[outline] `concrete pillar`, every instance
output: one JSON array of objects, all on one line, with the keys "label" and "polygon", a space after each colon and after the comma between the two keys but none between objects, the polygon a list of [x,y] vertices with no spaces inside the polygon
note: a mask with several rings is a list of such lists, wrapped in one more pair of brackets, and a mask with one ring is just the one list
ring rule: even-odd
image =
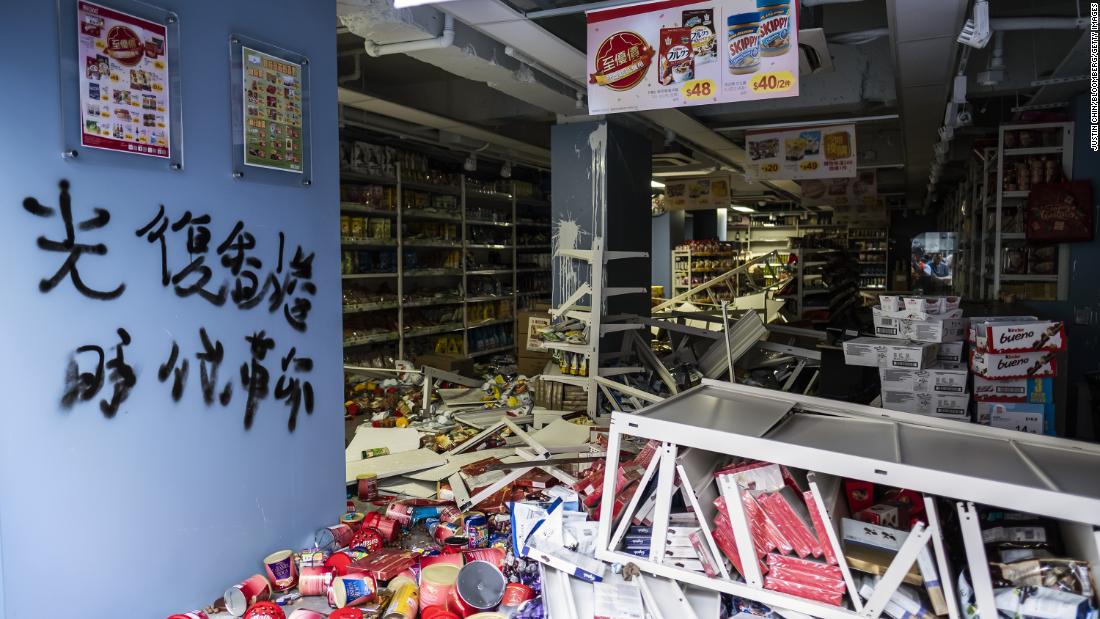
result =
[{"label": "concrete pillar", "polygon": [[[602,237],[605,249],[612,251],[651,251],[650,194],[651,166],[651,144],[643,136],[604,120],[553,126],[551,135],[553,240],[555,251],[565,248],[589,249],[595,237]],[[605,286],[651,286],[651,258],[637,258],[612,262],[606,267]],[[578,261],[556,258],[553,265],[553,304],[559,304],[590,278],[587,267]],[[649,315],[649,295],[622,295],[608,300],[603,308],[604,315],[623,313]]]}]

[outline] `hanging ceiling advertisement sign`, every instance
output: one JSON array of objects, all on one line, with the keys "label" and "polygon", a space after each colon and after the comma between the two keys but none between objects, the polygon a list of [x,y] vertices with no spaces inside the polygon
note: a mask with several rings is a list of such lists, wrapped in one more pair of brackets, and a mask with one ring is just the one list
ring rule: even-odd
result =
[{"label": "hanging ceiling advertisement sign", "polygon": [[671,210],[691,210],[725,208],[730,205],[730,185],[727,177],[698,178],[672,181],[666,179],[665,183],[666,209]]},{"label": "hanging ceiling advertisement sign", "polygon": [[587,48],[589,113],[593,114],[614,113],[794,96],[798,96],[797,0],[719,0],[703,1],[668,0],[588,12]]},{"label": "hanging ceiling advertisement sign", "polygon": [[813,179],[801,181],[802,206],[832,206],[837,213],[843,210],[857,215],[881,211],[885,214],[885,208],[882,204],[877,192],[877,175],[875,170],[860,170],[855,177],[842,179]]},{"label": "hanging ceiling advertisement sign", "polygon": [[851,178],[856,176],[857,166],[855,126],[851,124],[769,132],[746,133],[746,149],[749,160],[745,173],[747,179],[752,180]]}]

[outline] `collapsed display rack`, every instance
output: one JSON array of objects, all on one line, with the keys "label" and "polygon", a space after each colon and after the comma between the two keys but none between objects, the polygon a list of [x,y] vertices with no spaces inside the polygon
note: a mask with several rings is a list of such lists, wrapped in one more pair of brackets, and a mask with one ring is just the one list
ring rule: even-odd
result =
[{"label": "collapsed display rack", "polygon": [[1100,568],[1100,479],[1094,474],[1100,464],[1100,447],[1086,443],[967,424],[836,401],[704,379],[703,384],[635,413],[612,413],[603,487],[616,487],[620,449],[625,435],[662,443],[637,486],[642,489],[656,476],[653,522],[648,558],[625,553],[615,549],[642,497],[637,491],[615,522],[615,493],[605,492],[601,501],[596,557],[612,563],[633,563],[645,573],[754,600],[769,606],[827,619],[868,619],[879,616],[920,552],[931,543],[950,618],[961,617],[954,589],[955,576],[946,558],[935,502],[927,495],[928,526],[916,525],[867,601],[861,602],[833,527],[825,526],[827,540],[844,574],[852,609],[765,589],[757,564],[746,559],[744,581],[732,580],[726,570],[715,578],[674,566],[664,556],[674,490],[685,493],[715,558],[720,556],[709,528],[706,512],[715,508],[699,495],[703,489],[713,498],[720,492],[725,498],[739,554],[743,557],[757,556],[735,482],[726,478],[695,485],[678,456],[685,451],[732,455],[813,471],[808,479],[821,520],[831,524],[836,516],[825,502],[823,488],[831,477],[835,490],[841,477],[865,480],[955,500],[978,614],[981,619],[997,619],[998,615],[975,502],[1062,520],[1064,541],[1095,570]]}]

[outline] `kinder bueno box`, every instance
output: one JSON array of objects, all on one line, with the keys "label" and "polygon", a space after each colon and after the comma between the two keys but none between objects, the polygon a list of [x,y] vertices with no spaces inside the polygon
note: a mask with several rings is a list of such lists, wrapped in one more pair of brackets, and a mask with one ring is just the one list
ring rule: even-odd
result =
[{"label": "kinder bueno box", "polygon": [[937,357],[937,361],[941,363],[953,363],[964,364],[968,361],[964,351],[966,342],[958,341],[956,342],[947,342],[941,343]]},{"label": "kinder bueno box", "polygon": [[1006,322],[986,323],[981,331],[976,331],[976,347],[983,352],[1000,353],[1032,351],[1060,351],[1065,349],[1065,336],[1063,323],[1059,321],[1036,321],[1023,323],[1010,323]]},{"label": "kinder bueno box", "polygon": [[880,367],[887,368],[920,369],[927,368],[934,364],[939,348],[939,344],[924,342],[900,342],[895,340],[885,346],[884,353],[880,360]]},{"label": "kinder bueno box", "polygon": [[969,373],[967,366],[960,364],[951,364],[938,362],[926,369],[907,369],[881,368],[880,375],[882,390],[892,392],[905,392],[935,394],[939,393],[956,394],[965,394],[967,390],[967,380]]},{"label": "kinder bueno box", "polygon": [[1053,404],[1053,378],[1025,378],[998,380],[991,380],[975,375],[972,392],[974,400],[981,402],[1013,402],[1041,404]]},{"label": "kinder bueno box", "polygon": [[1035,377],[1050,377],[1056,375],[1056,367],[1055,358],[1058,352],[1050,351],[1043,351],[997,354],[971,351],[970,366],[973,372],[983,378],[996,380]]},{"label": "kinder bueno box", "polygon": [[1009,316],[1007,317],[974,317],[970,318],[970,326],[967,336],[967,341],[972,344],[976,344],[977,340],[977,333],[984,330],[984,325],[991,323],[1011,323],[1037,321],[1038,319],[1033,316]]},{"label": "kinder bueno box", "polygon": [[849,365],[871,367],[881,367],[886,354],[886,346],[896,344],[897,340],[885,338],[865,337],[858,337],[842,343],[845,359],[845,363]]},{"label": "kinder bueno box", "polygon": [[979,423],[993,427],[1039,434],[1054,435],[1054,404],[1048,404],[985,402],[977,402],[976,407],[976,415]]},{"label": "kinder bueno box", "polygon": [[881,394],[881,408],[899,411],[961,421],[969,421],[969,407],[970,395],[966,393],[957,394],[935,393],[917,393],[906,391],[889,391],[883,390]]}]

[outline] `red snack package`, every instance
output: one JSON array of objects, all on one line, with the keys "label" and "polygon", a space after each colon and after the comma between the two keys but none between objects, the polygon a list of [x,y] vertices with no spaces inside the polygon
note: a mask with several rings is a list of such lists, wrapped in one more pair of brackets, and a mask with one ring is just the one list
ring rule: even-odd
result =
[{"label": "red snack package", "polygon": [[[724,555],[729,559],[738,573],[744,576],[744,572],[743,567],[732,531],[731,525],[724,515],[719,514],[715,517],[714,528],[712,532],[716,544]],[[769,570],[764,562],[760,560],[760,570],[763,575]]]},{"label": "red snack package", "polygon": [[767,561],[769,568],[782,567],[812,574],[828,579],[835,580],[843,580],[843,575],[841,569],[835,565],[829,565],[816,561],[787,556],[772,554],[768,554]]},{"label": "red snack package", "polygon": [[840,606],[843,600],[843,592],[838,592],[830,591],[807,585],[774,578],[770,575],[765,578],[764,587],[767,589],[829,604]]},{"label": "red snack package", "polygon": [[[763,529],[763,524],[755,522],[750,518],[748,522],[751,536],[755,548],[758,555],[762,557],[767,553],[777,548],[771,541],[769,537]],[[719,511],[719,516],[723,518],[730,530],[731,536],[733,535],[733,531],[728,512],[723,497],[719,497],[715,499],[714,503]]]},{"label": "red snack package", "polygon": [[844,481],[845,493],[850,513],[855,514],[870,507],[875,504],[874,493],[874,485],[870,482],[860,480],[846,479]]},{"label": "red snack package", "polygon": [[822,546],[824,559],[828,565],[837,565],[837,560],[825,530],[825,525],[818,510],[811,491],[805,491],[803,496],[810,514],[814,529],[819,540]]}]

